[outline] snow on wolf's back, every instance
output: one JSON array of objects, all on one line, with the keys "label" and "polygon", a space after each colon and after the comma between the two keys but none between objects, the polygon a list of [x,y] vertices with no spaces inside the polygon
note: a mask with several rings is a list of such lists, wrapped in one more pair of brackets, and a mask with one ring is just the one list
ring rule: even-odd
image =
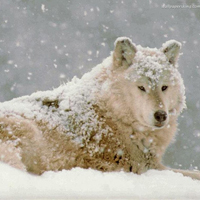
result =
[{"label": "snow on wolf's back", "polygon": [[[128,162],[131,156],[129,151],[129,147],[125,147],[130,141],[119,141],[123,138],[117,134],[121,133],[124,127],[128,131],[132,129],[141,132],[140,140],[142,143],[142,154],[147,152],[151,155],[150,149],[145,146],[149,141],[153,141],[141,131],[145,130],[154,132],[152,128],[142,129],[138,122],[134,129],[131,124],[136,114],[132,113],[131,106],[130,91],[126,88],[126,84],[130,85],[138,81],[142,77],[147,78],[151,84],[149,88],[155,89],[159,82],[165,71],[169,72],[171,76],[170,81],[179,86],[179,99],[178,101],[179,105],[175,108],[170,108],[171,112],[175,110],[179,113],[185,106],[185,95],[183,81],[177,69],[177,59],[179,51],[176,49],[181,47],[177,41],[171,41],[165,44],[161,49],[142,48],[141,46],[134,46],[130,39],[122,37],[118,39],[115,44],[115,49],[112,55],[106,59],[100,64],[94,67],[92,71],[87,73],[80,79],[74,77],[71,82],[60,86],[60,87],[51,91],[37,92],[29,96],[25,96],[6,102],[0,104],[0,118],[11,117],[19,119],[25,119],[36,122],[36,124],[45,124],[47,129],[52,130],[56,129],[59,133],[67,135],[77,146],[85,148],[84,153],[88,153],[89,156],[93,156],[95,153],[104,154],[106,147],[109,154],[113,154],[112,159],[116,160],[115,164],[119,164],[119,160],[125,154],[129,154],[125,158],[122,164]],[[169,142],[167,139],[165,144],[162,145],[162,149],[166,148]],[[110,152],[112,147],[111,143],[115,143],[113,146],[115,152]],[[134,141],[132,132],[128,137]],[[125,97],[129,95],[129,99],[126,101]],[[55,170],[59,170],[55,167],[50,169]],[[11,136],[12,131],[7,130]],[[136,171],[141,167],[136,166],[137,170],[131,170]],[[58,169],[68,168],[63,166]],[[16,146],[19,145],[14,139]],[[150,147],[154,142],[150,142]],[[110,160],[105,161],[109,164]],[[131,165],[130,169],[135,168]],[[57,144],[58,146],[64,144]],[[147,138],[148,142],[145,141]]]},{"label": "snow on wolf's back", "polygon": [[45,123],[48,122],[48,127],[52,129],[59,126],[72,140],[81,145],[83,145],[82,143],[89,140],[93,132],[97,133],[96,134],[96,139],[98,143],[102,136],[102,134],[108,133],[110,129],[109,126],[102,126],[103,124],[96,113],[92,107],[98,103],[96,98],[97,94],[101,91],[102,87],[106,87],[106,85],[110,83],[105,82],[101,85],[99,80],[102,75],[102,71],[109,70],[111,66],[111,57],[109,57],[101,64],[96,66],[93,70],[85,74],[81,79],[74,77],[71,82],[69,82],[53,90],[36,92],[29,96],[25,96],[13,99],[13,100],[1,103],[0,106],[0,117],[11,116],[18,118],[24,118]]}]

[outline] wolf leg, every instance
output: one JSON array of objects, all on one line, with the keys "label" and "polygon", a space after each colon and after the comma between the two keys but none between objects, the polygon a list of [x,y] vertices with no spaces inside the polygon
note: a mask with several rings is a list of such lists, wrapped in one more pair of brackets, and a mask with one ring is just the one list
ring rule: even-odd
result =
[{"label": "wolf leg", "polygon": [[173,169],[169,169],[177,173],[181,173],[185,176],[191,177],[193,179],[200,180],[200,171],[191,171],[185,170]]},{"label": "wolf leg", "polygon": [[180,173],[184,175],[183,176],[191,177],[193,179],[200,180],[200,171],[191,171],[187,170],[175,169],[169,168],[161,164],[159,164],[153,169],[160,170],[168,170],[172,171],[176,173]]}]

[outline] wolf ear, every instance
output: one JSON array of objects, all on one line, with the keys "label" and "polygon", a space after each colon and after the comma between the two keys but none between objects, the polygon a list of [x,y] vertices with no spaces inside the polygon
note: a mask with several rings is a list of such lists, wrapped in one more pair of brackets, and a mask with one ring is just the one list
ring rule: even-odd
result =
[{"label": "wolf ear", "polygon": [[124,67],[126,68],[133,64],[133,59],[137,51],[137,50],[135,46],[132,42],[131,39],[124,37],[119,37],[115,42],[115,48],[113,54],[113,67],[117,69],[117,68]]},{"label": "wolf ear", "polygon": [[177,42],[179,41],[174,40],[170,40],[163,44],[161,49],[168,59],[171,64],[175,65],[178,59],[181,47],[181,43]]}]

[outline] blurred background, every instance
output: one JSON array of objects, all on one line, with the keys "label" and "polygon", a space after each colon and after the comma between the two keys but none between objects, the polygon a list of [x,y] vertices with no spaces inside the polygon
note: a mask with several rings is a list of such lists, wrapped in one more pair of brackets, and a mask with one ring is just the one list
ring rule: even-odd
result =
[{"label": "blurred background", "polygon": [[173,39],[180,41],[183,45],[182,50],[183,55],[180,57],[179,64],[180,71],[183,77],[186,88],[187,103],[188,109],[184,111],[179,119],[179,130],[177,133],[176,140],[168,149],[164,157],[164,163],[171,167],[186,169],[200,169],[200,54],[200,1],[194,0],[176,0],[178,1],[164,0],[165,4],[159,0],[101,0],[97,1],[87,0],[7,0],[0,0],[0,101],[5,101],[23,95],[28,95],[36,91],[50,89],[58,87],[61,83],[69,81],[74,76],[80,77],[85,73],[91,70],[91,68],[102,62],[104,58],[108,57],[113,49],[115,39],[120,36],[127,36],[131,38],[134,43],[144,46],[155,47],[160,48],[163,43],[168,40]]}]

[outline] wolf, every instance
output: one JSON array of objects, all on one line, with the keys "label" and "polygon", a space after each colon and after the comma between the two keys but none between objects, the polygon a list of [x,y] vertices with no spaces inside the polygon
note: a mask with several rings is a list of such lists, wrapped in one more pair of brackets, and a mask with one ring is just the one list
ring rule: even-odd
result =
[{"label": "wolf", "polygon": [[172,170],[195,179],[200,179],[200,172],[175,169],[171,169],[162,165],[162,157],[167,147],[173,139],[176,132],[178,116],[186,106],[185,90],[182,78],[178,70],[177,62],[182,44],[174,40],[167,41],[160,49],[137,46],[128,37],[120,37],[115,42],[114,50],[111,55],[80,79],[75,77],[69,82],[53,90],[36,92],[29,96],[20,97],[0,104],[0,160],[20,169],[37,175],[49,170],[56,171],[75,167],[90,168],[102,171],[122,171],[141,174],[150,169],[163,170]]}]

